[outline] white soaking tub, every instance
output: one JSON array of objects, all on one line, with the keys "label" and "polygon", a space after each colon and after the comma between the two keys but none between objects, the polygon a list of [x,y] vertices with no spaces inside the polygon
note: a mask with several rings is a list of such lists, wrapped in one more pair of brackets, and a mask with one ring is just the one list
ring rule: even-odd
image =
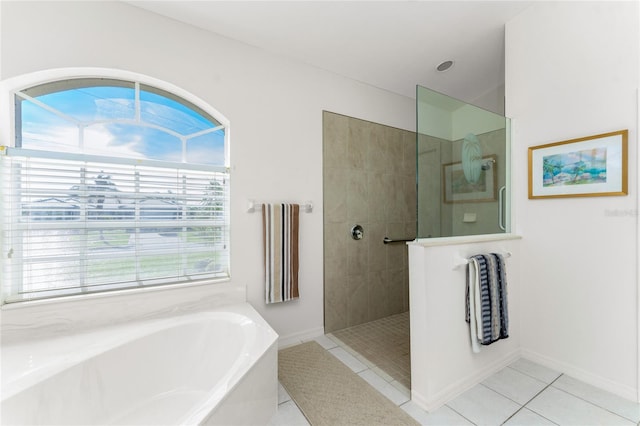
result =
[{"label": "white soaking tub", "polygon": [[277,411],[277,335],[251,306],[245,303],[209,311],[135,322],[97,329],[86,333],[7,345],[2,347],[1,423],[5,425],[32,424],[62,425],[117,424],[126,425],[265,424]]}]

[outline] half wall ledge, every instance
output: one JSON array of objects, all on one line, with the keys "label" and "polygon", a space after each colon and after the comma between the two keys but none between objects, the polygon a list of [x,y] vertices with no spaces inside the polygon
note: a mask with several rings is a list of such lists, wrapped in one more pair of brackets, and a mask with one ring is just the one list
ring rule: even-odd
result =
[{"label": "half wall ledge", "polygon": [[509,240],[517,240],[522,239],[522,236],[516,234],[509,233],[505,234],[491,234],[462,236],[448,237],[426,238],[421,238],[408,242],[407,245],[413,245],[425,247],[430,247],[454,245],[468,244],[488,242],[497,242]]}]

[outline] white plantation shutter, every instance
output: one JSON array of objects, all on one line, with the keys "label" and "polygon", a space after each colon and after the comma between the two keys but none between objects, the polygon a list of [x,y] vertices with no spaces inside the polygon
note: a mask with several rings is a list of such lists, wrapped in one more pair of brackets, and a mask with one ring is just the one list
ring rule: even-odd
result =
[{"label": "white plantation shutter", "polygon": [[136,287],[229,278],[229,175],[224,167],[51,152],[16,148],[5,148],[1,157],[1,174],[0,193],[3,209],[2,255],[4,301],[10,302]]}]

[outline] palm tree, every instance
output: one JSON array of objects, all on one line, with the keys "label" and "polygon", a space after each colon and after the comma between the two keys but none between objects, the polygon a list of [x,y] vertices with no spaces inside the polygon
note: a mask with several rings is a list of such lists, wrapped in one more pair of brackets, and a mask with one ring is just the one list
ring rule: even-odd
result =
[{"label": "palm tree", "polygon": [[586,171],[587,165],[584,161],[578,161],[575,165],[574,171],[575,175],[574,174],[573,182],[576,182],[579,176],[580,176]]},{"label": "palm tree", "polygon": [[556,162],[550,161],[549,157],[545,157],[544,159],[543,157],[543,176],[545,175],[549,175],[551,176],[552,184],[555,183],[555,176],[561,171],[562,167]]}]

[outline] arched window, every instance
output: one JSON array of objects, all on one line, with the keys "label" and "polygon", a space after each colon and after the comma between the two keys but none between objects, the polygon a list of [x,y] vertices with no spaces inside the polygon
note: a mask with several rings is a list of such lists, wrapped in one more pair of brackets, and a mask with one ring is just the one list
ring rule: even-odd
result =
[{"label": "arched window", "polygon": [[228,123],[212,109],[195,98],[187,99],[184,92],[146,84],[142,81],[105,77],[80,77],[60,79],[12,91],[15,108],[13,146],[3,147],[2,158],[3,302],[10,302],[112,290],[229,278],[229,222]]}]

